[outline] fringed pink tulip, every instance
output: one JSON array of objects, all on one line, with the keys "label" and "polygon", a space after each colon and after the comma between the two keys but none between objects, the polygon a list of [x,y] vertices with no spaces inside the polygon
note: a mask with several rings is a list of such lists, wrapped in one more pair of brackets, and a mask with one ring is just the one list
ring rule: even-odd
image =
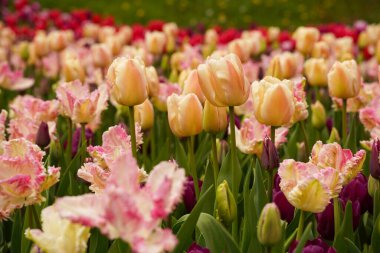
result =
[{"label": "fringed pink tulip", "polygon": [[25,90],[33,86],[34,82],[34,80],[30,78],[24,78],[22,72],[20,71],[12,71],[8,63],[1,63],[0,66],[0,88],[8,90],[12,90],[17,91]]}]

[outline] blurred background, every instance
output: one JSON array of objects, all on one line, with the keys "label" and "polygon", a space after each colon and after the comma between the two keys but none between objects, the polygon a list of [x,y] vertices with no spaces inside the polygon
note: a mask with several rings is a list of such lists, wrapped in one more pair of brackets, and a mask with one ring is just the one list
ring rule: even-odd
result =
[{"label": "blurred background", "polygon": [[356,20],[361,19],[365,20],[371,23],[378,23],[380,20],[380,0],[129,0],[64,0],[60,1],[54,0],[40,0],[41,7],[54,8],[68,11],[80,8],[85,8],[100,14],[107,16],[114,16],[116,23],[139,23],[146,24],[149,20],[156,19],[167,21],[174,21],[183,26],[195,26],[199,24],[203,24],[207,26],[213,26],[218,25],[226,27],[246,28],[253,24],[269,26],[278,26],[291,29],[300,25],[309,25],[336,22],[351,24]]}]

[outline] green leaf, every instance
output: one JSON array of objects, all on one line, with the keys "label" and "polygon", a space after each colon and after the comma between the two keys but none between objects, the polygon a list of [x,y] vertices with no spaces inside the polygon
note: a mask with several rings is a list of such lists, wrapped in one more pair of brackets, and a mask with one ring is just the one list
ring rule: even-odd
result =
[{"label": "green leaf", "polygon": [[120,239],[115,239],[108,251],[108,253],[130,253],[132,252],[128,244],[123,241]]},{"label": "green leaf", "polygon": [[236,189],[239,189],[240,181],[242,176],[242,172],[237,157],[233,158],[230,151],[229,151],[226,156],[223,160],[222,164],[217,181],[218,185],[224,181],[222,180],[226,180],[233,193],[234,193],[233,189],[234,189],[233,185],[235,185]]},{"label": "green leaf", "polygon": [[206,247],[212,252],[236,253],[240,253],[241,252],[237,244],[233,239],[228,231],[212,216],[208,214],[202,213],[199,218],[197,225],[199,229],[205,240]]},{"label": "green leaf", "polygon": [[69,165],[64,172],[60,179],[60,180],[56,196],[74,195],[75,191],[76,190],[73,190],[75,185],[73,181],[74,181],[76,177],[76,173],[77,169],[81,166],[80,161],[81,156],[81,152],[79,150],[72,160]]},{"label": "green leaf", "polygon": [[21,252],[21,239],[23,234],[22,231],[22,209],[18,209],[15,213],[14,220],[12,228],[11,248],[11,252]]},{"label": "green leaf", "polygon": [[[180,138],[175,138],[175,158],[178,164],[183,168],[188,168],[187,155],[182,144],[179,139]],[[190,174],[189,172],[186,173]]]},{"label": "green leaf", "polygon": [[380,193],[379,189],[375,189],[373,201],[374,201],[373,211],[373,215],[375,221],[379,215],[380,211]]},{"label": "green leaf", "polygon": [[371,238],[371,242],[372,252],[380,252],[380,239],[379,241],[380,235],[380,215],[378,215],[374,224],[373,230]]},{"label": "green leaf", "polygon": [[338,252],[347,252],[348,248],[346,242],[344,238],[346,237],[352,240],[353,240],[354,236],[353,235],[352,214],[352,201],[347,201],[345,209],[345,213],[342,224],[338,233],[335,238],[333,246],[337,251]]},{"label": "green leaf", "polygon": [[[200,194],[200,198],[205,194],[210,187],[214,185],[214,181],[213,168],[211,162],[208,162],[206,166],[206,170]],[[213,191],[209,194],[208,199],[204,205],[203,204],[202,212],[211,214],[212,215],[214,211],[215,203],[215,187],[218,187],[216,186],[215,186]]]},{"label": "green leaf", "polygon": [[106,237],[101,234],[99,230],[95,228],[96,229],[92,229],[91,234],[89,246],[89,253],[101,253],[106,252],[109,246],[109,241]]},{"label": "green leaf", "polygon": [[211,185],[203,195],[202,195],[190,214],[179,230],[177,234],[178,242],[179,242],[174,252],[182,253],[184,251],[191,245],[192,241],[192,235],[195,229],[196,225],[201,213],[204,204],[208,201],[211,194],[214,191],[212,186]]},{"label": "green leaf", "polygon": [[294,249],[294,253],[301,253],[303,248],[306,243],[310,238],[312,234],[311,235],[312,223],[309,223],[303,233],[300,240],[299,241],[295,250]]},{"label": "green leaf", "polygon": [[264,184],[263,176],[262,174],[262,170],[258,159],[257,158],[255,167],[253,168],[254,172],[254,178],[253,189],[252,189],[254,193],[254,201],[256,210],[256,214],[260,214],[262,210],[266,203],[268,203],[268,199]]},{"label": "green leaf", "polygon": [[347,246],[349,252],[352,253],[361,253],[360,249],[356,246],[354,242],[348,238],[344,238],[346,243],[348,244],[348,248]]}]

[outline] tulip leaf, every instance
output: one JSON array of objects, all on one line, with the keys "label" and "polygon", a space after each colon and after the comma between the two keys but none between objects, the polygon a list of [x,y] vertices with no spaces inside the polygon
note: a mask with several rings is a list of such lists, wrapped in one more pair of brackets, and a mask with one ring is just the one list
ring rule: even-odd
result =
[{"label": "tulip leaf", "polygon": [[293,129],[292,133],[291,133],[286,146],[285,151],[287,155],[287,158],[291,158],[296,159],[297,155],[297,145],[296,145],[301,135],[300,128],[299,124],[296,124],[296,125]]},{"label": "tulip leaf", "polygon": [[380,193],[379,189],[375,189],[373,201],[374,201],[373,211],[373,215],[375,221],[379,215],[380,211]]},{"label": "tulip leaf", "polygon": [[[201,189],[200,196],[201,197],[203,196],[212,185],[214,185],[214,181],[213,168],[211,162],[207,162],[205,175]],[[214,191],[211,192],[209,197],[208,198],[209,200],[203,205],[202,212],[211,214],[212,215],[214,211],[215,203],[215,197],[216,199],[215,192],[215,188],[218,186],[214,186]]]},{"label": "tulip leaf", "polygon": [[222,164],[217,181],[218,185],[224,181],[222,180],[226,180],[229,186],[233,193],[234,193],[233,189],[234,189],[233,185],[235,185],[236,189],[239,189],[240,182],[242,175],[242,173],[239,162],[237,158],[238,157],[232,157],[232,155],[231,151],[229,151],[226,156],[223,160]]},{"label": "tulip leaf", "polygon": [[192,241],[192,235],[196,227],[197,222],[199,218],[204,205],[206,202],[210,201],[210,197],[212,192],[214,192],[213,188],[211,185],[203,195],[202,195],[190,214],[184,222],[177,234],[178,242],[178,244],[174,252],[181,253],[184,251],[191,245]]},{"label": "tulip leaf", "polygon": [[344,143],[344,147],[345,147],[349,148],[352,152],[356,152],[357,150],[357,123],[358,121],[356,112],[349,115],[352,118],[349,130],[349,134],[347,138],[346,143]]},{"label": "tulip leaf", "polygon": [[89,253],[101,253],[106,252],[109,246],[109,240],[104,236],[103,236],[97,228],[93,228],[95,229],[92,229],[91,234],[89,246]]},{"label": "tulip leaf", "polygon": [[380,215],[378,215],[375,221],[371,238],[371,242],[372,252],[380,252],[380,240],[379,242],[380,234]]},{"label": "tulip leaf", "polygon": [[354,242],[348,238],[344,238],[346,243],[348,244],[348,248],[347,246],[349,253],[361,253],[360,249],[356,246]]},{"label": "tulip leaf", "polygon": [[80,163],[81,153],[79,150],[72,160],[69,165],[66,169],[61,175],[60,181],[58,187],[58,188],[56,196],[74,195],[75,191],[76,190],[73,190],[75,185],[73,181],[74,181],[76,177],[76,173],[77,169],[82,165]]},{"label": "tulip leaf", "polygon": [[301,253],[303,248],[306,243],[310,238],[312,226],[312,223],[309,223],[303,233],[300,240],[299,241],[297,245],[297,246],[293,252],[294,253]]},{"label": "tulip leaf", "polygon": [[[175,138],[175,159],[179,166],[183,168],[187,168],[188,166],[187,157],[186,153],[182,144],[178,138]],[[190,174],[189,171],[188,174]]]},{"label": "tulip leaf", "polygon": [[130,253],[132,252],[128,244],[120,239],[115,239],[117,240],[114,240],[111,246],[108,251],[108,253]]},{"label": "tulip leaf", "polygon": [[262,174],[262,170],[258,159],[257,158],[255,167],[253,168],[254,172],[254,179],[252,191],[254,192],[254,201],[256,209],[256,214],[260,214],[262,210],[266,203],[268,203],[268,199],[264,184],[263,176]]},{"label": "tulip leaf", "polygon": [[236,253],[240,253],[241,252],[237,244],[231,236],[229,232],[224,228],[222,224],[217,221],[214,217],[208,214],[202,213],[199,218],[197,225],[199,229],[205,240],[206,247],[212,252]]},{"label": "tulip leaf", "polygon": [[22,209],[20,209],[15,212],[13,225],[12,228],[11,247],[11,252],[21,252],[21,239],[23,235],[22,230],[22,223],[21,225],[22,219]]},{"label": "tulip leaf", "polygon": [[352,201],[347,201],[345,209],[345,213],[342,224],[334,241],[333,247],[338,251],[336,252],[347,252],[348,248],[346,242],[344,238],[346,237],[350,239],[353,239],[353,235],[352,214]]},{"label": "tulip leaf", "polygon": [[210,134],[201,133],[196,140],[200,140],[198,142],[198,147],[195,151],[195,157],[196,167],[198,168],[202,168],[205,163],[205,162],[209,156],[209,154],[211,150],[211,139],[209,135]]}]

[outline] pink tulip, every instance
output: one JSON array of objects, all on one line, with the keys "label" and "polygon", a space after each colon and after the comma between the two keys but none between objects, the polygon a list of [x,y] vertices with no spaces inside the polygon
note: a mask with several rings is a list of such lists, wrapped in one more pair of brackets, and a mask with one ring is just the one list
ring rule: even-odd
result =
[{"label": "pink tulip", "polygon": [[1,63],[0,66],[0,88],[2,88],[8,90],[13,90],[18,91],[25,90],[29,88],[34,84],[34,80],[30,78],[24,78],[22,72],[20,71],[12,71],[8,63]]}]

